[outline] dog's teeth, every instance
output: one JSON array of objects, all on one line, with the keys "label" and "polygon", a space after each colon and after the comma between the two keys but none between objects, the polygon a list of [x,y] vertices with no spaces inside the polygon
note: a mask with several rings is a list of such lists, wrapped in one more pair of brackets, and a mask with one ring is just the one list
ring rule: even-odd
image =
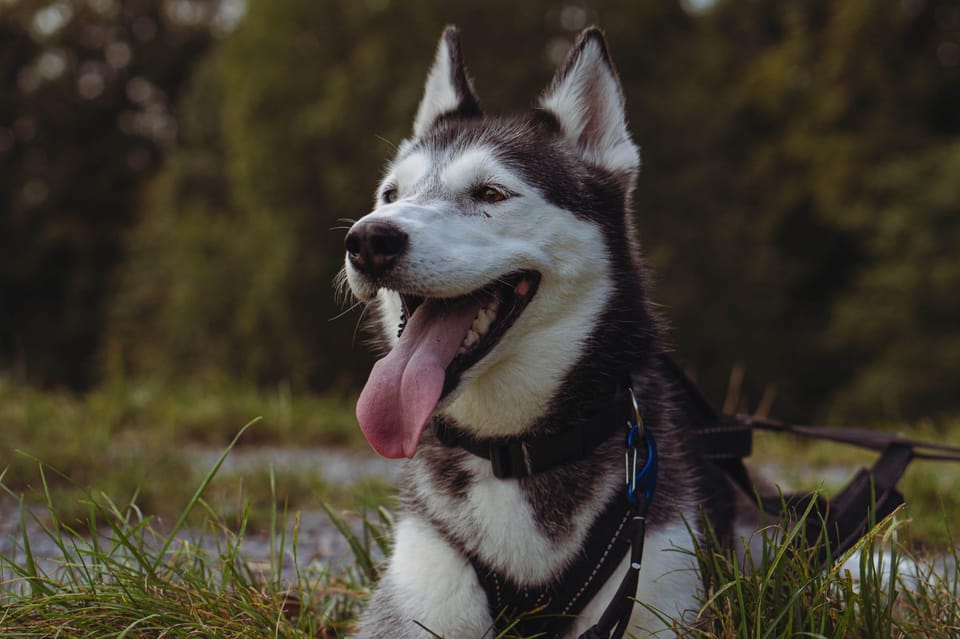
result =
[{"label": "dog's teeth", "polygon": [[482,335],[486,333],[490,327],[491,321],[489,314],[482,310],[474,321],[471,328],[480,335]]},{"label": "dog's teeth", "polygon": [[485,307],[480,309],[470,328],[480,336],[482,336],[486,334],[496,317],[496,312],[488,308]]},{"label": "dog's teeth", "polygon": [[469,330],[466,335],[463,342],[463,346],[467,347],[467,348],[471,347],[479,341],[479,337],[478,333],[473,330]]}]

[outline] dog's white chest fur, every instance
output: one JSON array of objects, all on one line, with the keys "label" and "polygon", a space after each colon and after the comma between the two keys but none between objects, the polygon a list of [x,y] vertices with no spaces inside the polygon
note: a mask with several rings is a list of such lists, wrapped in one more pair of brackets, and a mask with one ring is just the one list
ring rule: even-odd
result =
[{"label": "dog's white chest fur", "polygon": [[[406,517],[398,523],[396,531],[397,550],[392,557],[381,587],[396,593],[396,603],[414,623],[410,623],[410,630],[395,629],[400,633],[392,636],[429,637],[418,625],[434,630],[443,636],[484,639],[494,637],[493,620],[488,612],[485,594],[474,576],[471,565],[442,539],[433,527],[417,517]],[[690,533],[682,523],[647,535],[645,555],[637,597],[645,605],[635,607],[631,621],[634,632],[656,634],[668,628],[664,620],[695,612],[697,590],[700,586],[700,579],[689,546]],[[577,637],[596,622],[619,586],[619,577],[626,572],[629,558],[625,558],[615,574],[586,607],[566,633],[565,637]],[[373,636],[381,636],[372,628]]]}]

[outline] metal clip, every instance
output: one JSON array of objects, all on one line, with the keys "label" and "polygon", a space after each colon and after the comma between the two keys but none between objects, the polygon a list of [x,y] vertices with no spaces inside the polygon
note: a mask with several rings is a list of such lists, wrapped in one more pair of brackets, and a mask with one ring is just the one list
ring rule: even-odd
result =
[{"label": "metal clip", "polygon": [[637,427],[639,436],[644,436],[644,426],[637,399],[632,387],[628,389],[631,402],[631,405],[633,413],[633,420],[632,425]]},{"label": "metal clip", "polygon": [[[625,455],[625,482],[628,501],[632,504],[636,504],[638,484],[647,499],[651,498],[655,487],[657,471],[656,447],[650,434],[645,431],[643,421],[635,394],[631,387],[629,391],[633,414],[631,419],[627,418],[627,437]],[[642,444],[647,458],[642,462],[643,467],[638,470],[638,449]]]},{"label": "metal clip", "polygon": [[633,496],[636,486],[637,462],[637,444],[640,438],[643,434],[643,424],[635,394],[632,388],[628,388],[629,395],[633,412],[632,419],[628,418],[626,424],[627,428],[627,432],[625,456],[625,484],[627,488],[628,496]]}]

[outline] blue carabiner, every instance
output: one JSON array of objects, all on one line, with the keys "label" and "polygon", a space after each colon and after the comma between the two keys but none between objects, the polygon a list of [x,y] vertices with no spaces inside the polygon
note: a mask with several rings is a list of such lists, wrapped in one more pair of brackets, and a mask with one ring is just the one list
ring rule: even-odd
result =
[{"label": "blue carabiner", "polygon": [[[633,412],[632,419],[627,420],[628,430],[626,441],[625,464],[627,495],[628,502],[632,505],[636,505],[638,488],[648,501],[652,498],[656,485],[658,465],[656,445],[651,433],[644,426],[636,398],[631,387],[629,390]],[[641,437],[645,445],[646,451],[646,458],[641,468],[637,469],[638,451]]]},{"label": "blue carabiner", "polygon": [[[652,498],[656,487],[658,468],[658,458],[655,442],[648,429],[643,432],[646,443],[647,457],[642,467],[637,471],[634,462],[634,475],[627,495],[628,501],[632,504],[637,504],[637,490],[641,492],[649,502]],[[637,448],[633,447],[633,454],[635,459]]]}]

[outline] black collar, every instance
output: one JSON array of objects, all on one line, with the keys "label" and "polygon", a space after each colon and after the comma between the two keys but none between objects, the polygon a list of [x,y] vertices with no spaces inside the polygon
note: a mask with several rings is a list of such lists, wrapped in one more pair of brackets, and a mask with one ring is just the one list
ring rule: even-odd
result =
[{"label": "black collar", "polygon": [[601,444],[607,441],[617,431],[626,432],[626,425],[632,410],[628,393],[618,392],[611,401],[607,402],[590,417],[576,423],[571,427],[556,433],[510,438],[494,438],[476,439],[462,430],[451,426],[440,417],[434,421],[434,431],[439,440],[448,447],[459,447],[479,457],[490,460],[494,476],[500,479],[519,478],[544,472],[565,464],[585,459]]}]

